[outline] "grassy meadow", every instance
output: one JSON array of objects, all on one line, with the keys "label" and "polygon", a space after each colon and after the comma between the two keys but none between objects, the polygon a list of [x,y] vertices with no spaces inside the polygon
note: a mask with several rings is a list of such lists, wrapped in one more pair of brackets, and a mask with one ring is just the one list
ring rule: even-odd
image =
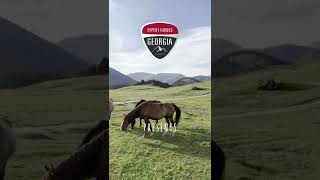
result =
[{"label": "grassy meadow", "polygon": [[[91,125],[86,126],[76,126],[85,123],[92,124],[93,127],[97,122],[105,117],[107,85],[105,76],[94,76],[87,77],[50,81],[21,88],[15,89],[0,90],[0,116],[8,116],[10,120],[16,128],[17,136],[17,149],[15,153],[8,163],[6,174],[6,179],[15,180],[32,180],[41,179],[44,173],[43,166],[50,163],[57,163],[74,152]],[[75,124],[63,130],[64,124]],[[53,128],[54,125],[59,127]]]},{"label": "grassy meadow", "polygon": [[[214,116],[213,139],[222,147],[226,154],[227,160],[227,164],[225,176],[225,180],[302,180],[312,180],[320,178],[320,147],[319,143],[320,133],[320,78],[320,63],[304,64],[289,66],[285,66],[271,67],[267,69],[230,78],[214,79],[215,88],[214,93]],[[276,81],[290,84],[296,88],[286,90],[268,91],[257,90],[260,83],[268,79],[275,79]]]},{"label": "grassy meadow", "polygon": [[[111,120],[109,146],[109,156],[110,172],[109,176],[110,180],[127,179],[193,179],[200,180],[210,179],[211,159],[210,155],[211,117],[211,84],[207,82],[165,89],[149,85],[125,87],[120,89],[110,90],[110,96],[115,102],[115,110],[112,114]],[[181,108],[182,113],[178,129],[174,137],[170,132],[164,136],[160,132],[156,132],[151,136],[143,137],[143,127],[139,128],[139,119],[136,120],[136,124],[134,129],[127,132],[120,131],[120,125],[123,119],[123,114],[131,111],[134,107],[136,101],[141,99],[152,100],[156,99],[165,102],[170,102],[174,103]],[[205,90],[192,90],[192,86],[202,87]]]}]

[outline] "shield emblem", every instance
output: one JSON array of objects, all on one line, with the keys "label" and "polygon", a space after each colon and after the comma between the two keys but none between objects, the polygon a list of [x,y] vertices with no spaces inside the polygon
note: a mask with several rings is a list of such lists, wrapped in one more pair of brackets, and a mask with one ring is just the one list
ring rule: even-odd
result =
[{"label": "shield emblem", "polygon": [[147,48],[152,54],[152,55],[158,59],[161,59],[167,56],[172,49],[175,44],[178,37],[179,31],[177,26],[171,23],[163,22],[151,22],[153,23],[148,23],[142,26],[141,31],[142,38]]}]

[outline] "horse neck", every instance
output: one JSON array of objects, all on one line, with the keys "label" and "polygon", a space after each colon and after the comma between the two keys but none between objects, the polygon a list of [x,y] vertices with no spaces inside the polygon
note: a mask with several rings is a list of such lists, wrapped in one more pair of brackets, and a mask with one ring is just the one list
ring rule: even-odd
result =
[{"label": "horse neck", "polygon": [[128,112],[128,117],[133,118],[137,118],[139,113],[141,109],[141,106],[139,106],[137,107],[129,113]]}]

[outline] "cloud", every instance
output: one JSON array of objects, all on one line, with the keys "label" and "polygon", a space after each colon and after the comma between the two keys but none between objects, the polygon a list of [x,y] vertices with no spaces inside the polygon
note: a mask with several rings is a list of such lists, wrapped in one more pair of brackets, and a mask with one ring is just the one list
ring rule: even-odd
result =
[{"label": "cloud", "polygon": [[320,28],[319,22],[320,14],[320,0],[240,0],[224,0],[222,1],[214,1],[213,8],[214,14],[213,18],[214,24],[214,37],[224,38],[235,42],[245,47],[252,48],[262,48],[287,43],[292,43],[302,45],[306,45],[310,42],[318,40]]},{"label": "cloud", "polygon": [[113,0],[109,0],[109,13],[111,14],[118,11],[121,6],[120,7],[119,1]]},{"label": "cloud", "polygon": [[157,60],[146,48],[133,51],[122,51],[120,46],[117,52],[113,44],[119,45],[119,42],[115,42],[120,38],[113,37],[115,38],[110,37],[110,49],[114,49],[110,53],[110,66],[126,74],[134,72],[167,73],[181,73],[188,76],[203,75],[210,75],[211,71],[211,26],[205,26],[203,27],[199,27],[187,30],[184,35],[185,36],[179,38],[176,42],[176,44],[168,56],[161,60]]},{"label": "cloud", "polygon": [[48,40],[53,42],[61,40],[67,37],[77,36],[85,34],[99,34],[107,32],[107,14],[106,16],[107,1],[95,0],[53,0],[0,0],[0,16],[7,19]]}]

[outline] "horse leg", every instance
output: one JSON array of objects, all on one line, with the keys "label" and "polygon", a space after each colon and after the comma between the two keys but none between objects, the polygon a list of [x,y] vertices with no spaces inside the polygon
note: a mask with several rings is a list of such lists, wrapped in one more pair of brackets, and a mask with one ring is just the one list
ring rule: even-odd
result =
[{"label": "horse leg", "polygon": [[158,128],[157,129],[156,133],[157,132],[159,131],[158,124],[158,120],[156,120],[156,122],[154,124],[154,128]]},{"label": "horse leg", "polygon": [[143,126],[142,125],[141,121],[142,119],[140,117],[140,126],[139,127]]},{"label": "horse leg", "polygon": [[162,121],[160,124],[160,128],[159,129],[161,133],[162,131]]},{"label": "horse leg", "polygon": [[150,136],[154,135],[153,134],[152,123],[150,121],[150,132],[151,130]]},{"label": "horse leg", "polygon": [[145,128],[144,137],[147,133],[149,128],[147,127],[150,126],[151,128],[151,123],[149,119],[147,118],[143,119],[145,120],[145,124],[146,124]]},{"label": "horse leg", "polygon": [[168,132],[170,124],[169,121],[169,120],[166,116],[165,120],[166,118],[166,124],[164,124],[164,131],[163,135],[164,135]]},{"label": "horse leg", "polygon": [[131,129],[134,129],[135,121],[135,119],[131,124]]},{"label": "horse leg", "polygon": [[148,129],[148,122],[145,118],[145,122],[144,133],[144,137],[147,133]]},{"label": "horse leg", "polygon": [[175,130],[174,132],[175,127],[175,123],[173,119],[173,117],[171,117],[170,119],[169,117],[171,124],[171,128],[172,136],[174,136]]},{"label": "horse leg", "polygon": [[1,163],[3,164],[0,164],[0,180],[4,180],[5,176],[6,165],[7,163],[7,159],[6,159],[2,162]]}]

